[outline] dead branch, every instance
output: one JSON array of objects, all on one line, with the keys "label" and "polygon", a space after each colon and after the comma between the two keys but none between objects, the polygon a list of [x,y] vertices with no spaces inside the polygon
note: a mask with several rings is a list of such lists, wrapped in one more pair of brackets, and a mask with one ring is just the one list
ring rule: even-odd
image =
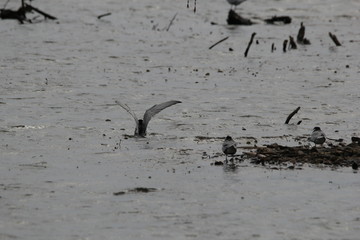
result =
[{"label": "dead branch", "polygon": [[38,9],[28,4],[25,4],[25,7],[36,12],[37,12],[42,15],[46,18],[53,20],[56,20],[57,18],[53,16]]},{"label": "dead branch", "polygon": [[[285,124],[288,124],[293,116],[300,110],[300,107],[299,107],[295,109],[287,118],[285,122]],[[298,124],[300,124],[299,122]]]},{"label": "dead branch", "polygon": [[32,11],[29,8],[25,7],[21,7],[16,11],[11,10],[9,9],[0,9],[0,18],[3,19],[15,19],[19,21],[19,23],[23,24],[25,20],[26,21],[30,21],[26,18],[26,12]]}]

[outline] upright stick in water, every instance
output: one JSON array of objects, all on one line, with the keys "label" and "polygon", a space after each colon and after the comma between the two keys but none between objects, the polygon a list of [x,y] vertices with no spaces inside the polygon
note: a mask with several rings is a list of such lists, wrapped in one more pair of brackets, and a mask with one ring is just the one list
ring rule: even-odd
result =
[{"label": "upright stick in water", "polygon": [[252,45],[254,37],[255,37],[256,33],[254,31],[254,34],[253,32],[249,43],[248,44],[247,48],[244,54],[245,57],[247,57],[248,53],[249,50],[251,45]]}]

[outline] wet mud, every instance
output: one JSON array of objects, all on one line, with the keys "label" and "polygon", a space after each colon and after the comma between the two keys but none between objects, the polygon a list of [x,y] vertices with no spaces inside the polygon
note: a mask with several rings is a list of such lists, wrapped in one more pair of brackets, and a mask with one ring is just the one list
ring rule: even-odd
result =
[{"label": "wet mud", "polygon": [[356,163],[356,164],[360,163],[360,145],[356,143],[352,143],[347,145],[334,145],[327,147],[315,147],[301,146],[291,147],[274,144],[263,147],[256,147],[254,152],[244,152],[245,159],[250,159],[253,163],[265,165],[265,164],[280,165],[289,163],[294,165],[306,163],[314,167],[326,166],[333,167],[349,167]]}]

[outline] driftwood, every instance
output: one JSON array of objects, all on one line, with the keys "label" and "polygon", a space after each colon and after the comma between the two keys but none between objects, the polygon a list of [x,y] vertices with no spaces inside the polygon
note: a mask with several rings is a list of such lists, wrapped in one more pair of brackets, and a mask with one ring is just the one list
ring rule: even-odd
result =
[{"label": "driftwood", "polygon": [[22,0],[22,6],[16,11],[11,10],[7,9],[1,9],[0,12],[0,18],[3,19],[14,19],[18,20],[22,25],[25,21],[30,22],[32,21],[26,18],[26,13],[29,12],[34,11],[42,15],[47,19],[56,20],[56,17],[55,17],[43,11],[30,5],[25,3]]},{"label": "driftwood", "polygon": [[330,32],[329,31],[329,35],[331,39],[332,39],[336,46],[341,46],[341,44],[338,40],[335,34],[333,34]]},{"label": "driftwood", "polygon": [[291,119],[300,109],[300,107],[298,107],[291,113],[290,113],[285,122],[285,124],[289,124],[289,123]]},{"label": "driftwood", "polygon": [[264,21],[269,24],[276,24],[281,23],[286,24],[290,24],[292,20],[291,17],[287,16],[273,16],[272,18],[266,19]]},{"label": "driftwood", "polygon": [[254,33],[256,32],[252,33],[250,41],[248,44],[248,45],[244,54],[245,57],[247,57],[248,53],[249,50],[251,45],[252,45],[254,37],[255,37],[256,33]]},{"label": "driftwood", "polygon": [[8,9],[1,9],[0,12],[0,18],[3,19],[12,19],[17,20],[22,24],[25,22],[23,21],[27,21],[26,15],[27,14],[25,13],[30,11],[30,9],[26,7],[21,7],[16,11],[15,11]]},{"label": "driftwood", "polygon": [[231,9],[228,14],[228,16],[227,21],[228,25],[251,25],[254,23],[249,19],[247,19],[242,17],[233,10]]},{"label": "driftwood", "polygon": [[220,43],[228,39],[230,37],[226,37],[222,39],[217,42],[211,46],[209,47],[209,51],[211,49]]}]

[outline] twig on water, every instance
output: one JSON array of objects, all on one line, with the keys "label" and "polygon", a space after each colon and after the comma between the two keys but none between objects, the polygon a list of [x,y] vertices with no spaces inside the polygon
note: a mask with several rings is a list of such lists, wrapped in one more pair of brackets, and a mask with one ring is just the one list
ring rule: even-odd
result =
[{"label": "twig on water", "polygon": [[252,45],[253,40],[256,34],[255,32],[253,33],[252,33],[250,41],[248,44],[248,45],[244,54],[245,57],[247,57],[248,53],[249,50],[251,45]]},{"label": "twig on water", "polygon": [[106,16],[108,16],[112,14],[109,12],[110,13],[106,13],[98,16],[97,18],[100,19]]},{"label": "twig on water", "polygon": [[166,31],[170,31],[169,30],[175,19],[177,15],[177,13],[176,13],[171,20],[166,30]]},{"label": "twig on water", "polygon": [[341,44],[338,40],[335,34],[333,34],[330,32],[329,31],[329,35],[331,39],[332,39],[336,46],[341,46]]},{"label": "twig on water", "polygon": [[[300,110],[300,107],[299,107],[295,109],[287,118],[285,122],[285,124],[288,124],[293,116]],[[298,122],[298,124],[302,123],[300,122],[302,121]]]},{"label": "twig on water", "polygon": [[220,43],[228,39],[229,37],[230,36],[226,37],[217,42],[208,48],[211,49]]}]

